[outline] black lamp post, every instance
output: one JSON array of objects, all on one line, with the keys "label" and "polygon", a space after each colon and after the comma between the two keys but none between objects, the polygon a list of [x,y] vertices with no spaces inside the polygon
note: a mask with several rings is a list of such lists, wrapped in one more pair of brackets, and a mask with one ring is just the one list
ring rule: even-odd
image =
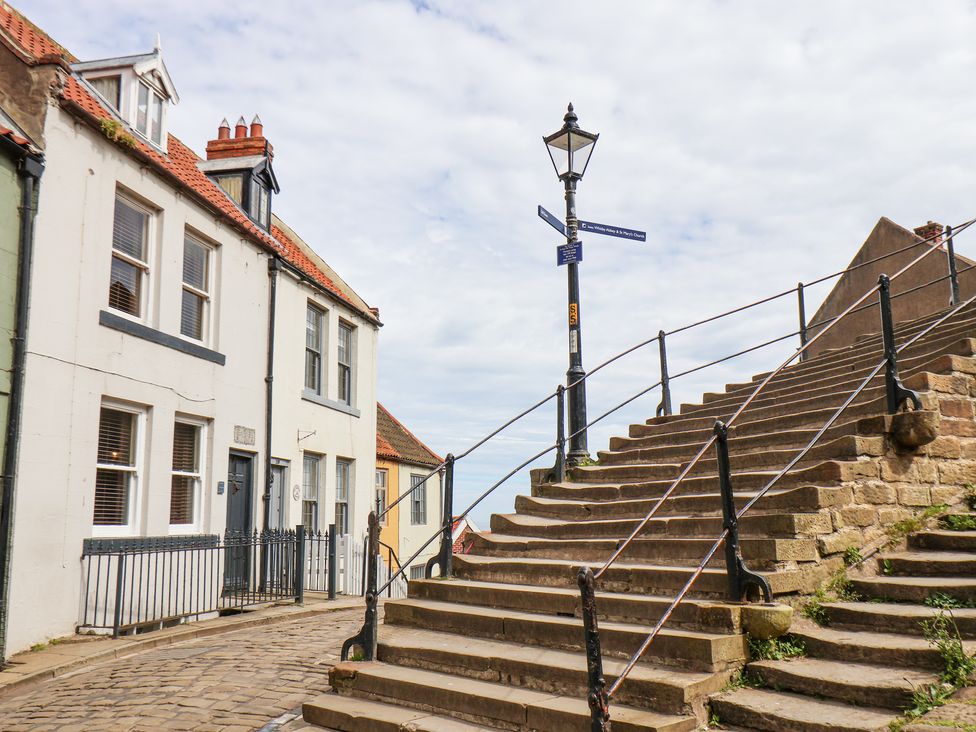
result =
[{"label": "black lamp post", "polygon": [[[566,231],[567,243],[578,243],[578,223],[575,199],[577,182],[582,178],[599,135],[581,130],[573,106],[569,104],[562,129],[543,138],[558,178],[564,183],[566,204]],[[567,386],[576,385],[568,389],[570,441],[568,459],[569,465],[576,465],[589,457],[585,427],[587,422],[586,409],[585,382],[579,381],[586,376],[582,363],[581,317],[580,312],[578,263],[572,262],[567,265],[568,283],[569,368],[567,372]]]}]

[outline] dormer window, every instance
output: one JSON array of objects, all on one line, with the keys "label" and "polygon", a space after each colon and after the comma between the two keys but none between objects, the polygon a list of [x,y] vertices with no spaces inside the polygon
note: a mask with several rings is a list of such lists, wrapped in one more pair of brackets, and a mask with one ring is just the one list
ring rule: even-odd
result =
[{"label": "dormer window", "polygon": [[207,161],[198,163],[198,168],[211,178],[243,211],[251,220],[266,230],[270,230],[272,194],[280,190],[272,167],[273,149],[263,134],[263,126],[259,117],[255,116],[249,129],[243,117],[236,122],[233,138],[230,126],[225,118],[219,126],[217,139],[210,141],[207,146]]},{"label": "dormer window", "polygon": [[152,90],[145,82],[139,81],[138,86],[138,97],[135,129],[141,134],[157,145],[161,145],[162,135],[163,99],[161,95]]},{"label": "dormer window", "polygon": [[133,56],[78,63],[72,65],[72,70],[90,86],[122,121],[134,132],[164,152],[166,147],[166,114],[169,103],[178,103],[178,96],[161,57],[161,52],[158,45],[151,53]]}]

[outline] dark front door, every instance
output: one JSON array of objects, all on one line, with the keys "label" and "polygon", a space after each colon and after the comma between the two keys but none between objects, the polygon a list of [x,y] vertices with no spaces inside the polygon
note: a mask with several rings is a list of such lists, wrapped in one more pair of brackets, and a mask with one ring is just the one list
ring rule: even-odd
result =
[{"label": "dark front door", "polygon": [[229,458],[227,489],[226,541],[225,560],[225,590],[245,590],[249,587],[248,578],[250,573],[252,548],[251,519],[251,511],[253,492],[253,456],[231,452]]}]

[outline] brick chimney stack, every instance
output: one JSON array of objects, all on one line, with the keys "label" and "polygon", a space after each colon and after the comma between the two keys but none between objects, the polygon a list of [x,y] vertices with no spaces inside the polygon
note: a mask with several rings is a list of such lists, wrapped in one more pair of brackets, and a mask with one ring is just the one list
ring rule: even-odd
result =
[{"label": "brick chimney stack", "polygon": [[240,117],[234,128],[234,136],[230,137],[230,126],[226,119],[222,121],[218,129],[217,138],[208,142],[206,148],[207,160],[212,160],[253,156],[260,155],[273,159],[273,149],[271,145],[263,135],[263,124],[256,114],[249,128],[243,117]]},{"label": "brick chimney stack", "polygon": [[915,228],[914,233],[922,239],[930,239],[931,246],[937,246],[943,243],[943,235],[945,227],[941,224],[933,221],[928,221],[925,225]]}]

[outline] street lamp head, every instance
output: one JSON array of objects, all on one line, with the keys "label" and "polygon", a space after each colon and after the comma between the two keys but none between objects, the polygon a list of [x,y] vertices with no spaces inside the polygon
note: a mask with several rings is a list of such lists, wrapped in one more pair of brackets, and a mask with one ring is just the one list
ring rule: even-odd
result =
[{"label": "street lamp head", "polygon": [[564,125],[560,130],[543,138],[547,148],[558,178],[563,181],[578,180],[582,178],[599,135],[582,130],[578,124],[578,119],[571,102],[564,118]]}]

